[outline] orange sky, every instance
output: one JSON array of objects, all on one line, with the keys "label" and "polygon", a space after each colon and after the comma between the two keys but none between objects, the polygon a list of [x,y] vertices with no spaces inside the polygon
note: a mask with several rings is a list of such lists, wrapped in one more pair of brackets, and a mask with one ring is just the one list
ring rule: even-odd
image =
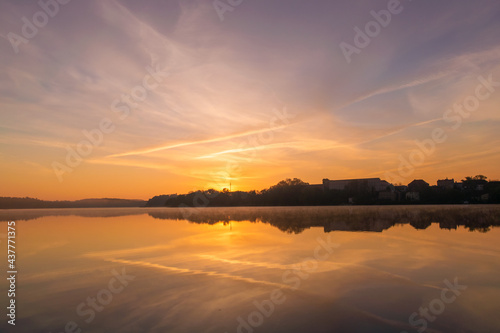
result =
[{"label": "orange sky", "polygon": [[[478,174],[500,179],[499,130],[500,80],[499,3],[472,4],[464,0],[432,6],[413,2],[392,18],[391,23],[347,62],[340,43],[355,43],[354,27],[369,23],[371,10],[383,10],[385,2],[362,1],[355,5],[348,1],[333,2],[324,0],[315,5],[279,6],[274,3],[246,3],[228,13],[222,22],[209,1],[167,2],[153,6],[118,1],[71,3],[60,8],[59,13],[28,42],[14,46],[7,33],[23,34],[21,17],[40,10],[37,4],[2,3],[0,30],[3,44],[0,56],[0,196],[34,197],[51,200],[109,197],[148,199],[155,195],[232,186],[233,190],[265,189],[283,179],[296,177],[310,183],[321,183],[323,178],[338,179],[375,177],[406,184],[419,177],[432,184],[445,177],[460,179]],[[428,19],[423,27],[421,17]]]}]

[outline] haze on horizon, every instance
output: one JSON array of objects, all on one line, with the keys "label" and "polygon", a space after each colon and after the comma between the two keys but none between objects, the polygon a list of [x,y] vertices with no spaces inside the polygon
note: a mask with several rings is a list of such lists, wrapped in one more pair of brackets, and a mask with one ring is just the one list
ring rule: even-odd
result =
[{"label": "haze on horizon", "polygon": [[[37,2],[1,1],[0,10],[0,196],[36,197],[47,200],[98,197],[147,198],[164,193],[182,193],[207,188],[242,190],[263,189],[283,179],[296,177],[310,183],[320,183],[322,178],[339,179],[373,177],[387,178],[387,172],[399,176],[404,184],[421,177],[431,183],[446,176],[458,180],[481,173],[492,179],[500,179],[500,111],[500,84],[478,87],[486,81],[500,82],[500,2],[491,0],[402,1],[389,23],[347,62],[340,43],[355,45],[355,29],[375,20],[371,11],[387,10],[389,0],[332,1],[328,0],[302,1],[246,0],[222,14],[215,9],[212,1],[195,0],[107,1],[72,1],[61,5],[36,33],[13,47],[11,32],[22,37],[23,17],[33,24],[33,15],[43,10]],[[398,170],[401,158],[408,160],[421,142],[429,142],[436,130],[440,139],[413,170],[402,175]],[[97,144],[85,148],[89,153],[69,167],[65,158],[89,135]],[[480,96],[474,111],[457,112],[453,105],[475,100],[471,97]],[[62,165],[69,169],[56,175],[53,167]]]}]

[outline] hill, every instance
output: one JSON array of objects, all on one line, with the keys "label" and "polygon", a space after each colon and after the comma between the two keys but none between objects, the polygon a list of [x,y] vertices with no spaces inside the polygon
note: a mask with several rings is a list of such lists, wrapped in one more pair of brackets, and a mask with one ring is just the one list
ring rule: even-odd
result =
[{"label": "hill", "polygon": [[87,208],[110,207],[143,207],[146,205],[146,201],[142,200],[119,199],[113,198],[85,199],[73,201],[47,201],[34,198],[24,197],[26,198],[6,197],[0,197],[0,209],[16,209],[39,208]]}]

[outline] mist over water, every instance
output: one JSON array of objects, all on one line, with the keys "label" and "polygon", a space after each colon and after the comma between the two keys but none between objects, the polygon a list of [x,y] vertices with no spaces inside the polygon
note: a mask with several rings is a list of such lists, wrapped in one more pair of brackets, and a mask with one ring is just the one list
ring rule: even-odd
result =
[{"label": "mist over water", "polygon": [[[207,208],[184,211],[176,209],[70,209],[0,211],[0,221],[17,221],[17,263],[18,267],[17,324],[27,332],[64,332],[67,327],[88,332],[415,332],[425,324],[427,332],[494,332],[500,330],[500,321],[496,314],[500,309],[500,251],[499,206],[450,206],[392,207]],[[444,295],[453,302],[439,302],[447,282],[467,287]],[[3,320],[0,326],[1,332],[15,332]],[[420,308],[428,308],[431,321],[420,315]],[[0,286],[4,291],[7,286],[3,279]],[[3,233],[7,223],[1,222]],[[413,312],[419,315],[410,321]],[[3,250],[1,260],[7,259]]]}]

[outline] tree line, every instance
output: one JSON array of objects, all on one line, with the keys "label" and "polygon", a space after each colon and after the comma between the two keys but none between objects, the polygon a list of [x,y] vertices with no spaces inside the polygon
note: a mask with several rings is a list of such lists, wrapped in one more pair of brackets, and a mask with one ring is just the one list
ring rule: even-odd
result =
[{"label": "tree line", "polygon": [[348,184],[344,190],[331,190],[319,185],[311,185],[297,178],[283,180],[267,189],[260,191],[230,191],[226,189],[219,191],[212,189],[201,191],[196,191],[185,194],[164,195],[151,198],[145,206],[190,207],[221,207],[244,206],[307,206],[340,205],[352,204],[359,205],[406,204],[429,204],[500,203],[500,181],[488,182],[484,176],[477,176],[464,179],[460,186],[449,188],[442,188],[435,186],[426,186],[420,189],[418,201],[405,195],[408,189],[402,190],[397,186],[391,190],[395,193],[394,199],[381,198],[378,192],[364,184],[359,182]]}]

